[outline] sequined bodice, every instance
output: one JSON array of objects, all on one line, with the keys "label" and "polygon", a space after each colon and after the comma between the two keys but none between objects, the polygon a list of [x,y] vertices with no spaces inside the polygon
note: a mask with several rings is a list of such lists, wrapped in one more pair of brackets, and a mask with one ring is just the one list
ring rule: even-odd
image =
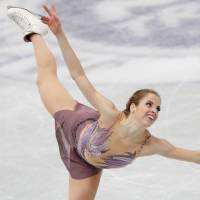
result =
[{"label": "sequined bodice", "polygon": [[[129,164],[134,160],[136,156],[136,152],[131,152],[115,153],[111,153],[110,155],[110,149],[109,140],[112,134],[112,131],[110,131],[110,128],[103,128],[99,127],[98,122],[99,121],[96,121],[92,123],[87,125],[83,130],[79,139],[78,144],[78,151],[79,153],[82,157],[84,159],[91,164],[95,165],[96,167],[103,168],[119,168],[125,166]],[[145,143],[148,138],[147,138],[141,146],[141,149]]]}]

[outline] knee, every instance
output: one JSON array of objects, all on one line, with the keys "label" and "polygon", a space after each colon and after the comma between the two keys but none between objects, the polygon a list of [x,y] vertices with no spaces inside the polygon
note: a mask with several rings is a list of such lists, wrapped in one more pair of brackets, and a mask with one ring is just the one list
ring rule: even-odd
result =
[{"label": "knee", "polygon": [[40,87],[48,84],[52,81],[50,81],[46,78],[38,78],[36,81],[36,82],[37,87],[41,88]]},{"label": "knee", "polygon": [[40,79],[37,79],[36,84],[38,88],[41,88],[42,85],[44,85],[44,81]]}]

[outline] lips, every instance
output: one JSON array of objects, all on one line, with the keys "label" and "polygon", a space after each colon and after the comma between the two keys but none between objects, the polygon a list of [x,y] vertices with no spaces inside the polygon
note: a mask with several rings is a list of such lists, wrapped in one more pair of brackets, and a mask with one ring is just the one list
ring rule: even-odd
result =
[{"label": "lips", "polygon": [[156,116],[154,115],[152,115],[148,114],[147,117],[151,120],[155,120]]}]

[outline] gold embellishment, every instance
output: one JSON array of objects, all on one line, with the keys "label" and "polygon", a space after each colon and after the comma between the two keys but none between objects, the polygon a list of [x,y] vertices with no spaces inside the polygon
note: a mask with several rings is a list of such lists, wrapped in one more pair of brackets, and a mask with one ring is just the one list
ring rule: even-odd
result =
[{"label": "gold embellishment", "polygon": [[141,145],[139,149],[136,154],[139,154],[143,148],[144,146],[150,138],[152,136],[150,135],[152,134],[148,133],[144,141]]}]

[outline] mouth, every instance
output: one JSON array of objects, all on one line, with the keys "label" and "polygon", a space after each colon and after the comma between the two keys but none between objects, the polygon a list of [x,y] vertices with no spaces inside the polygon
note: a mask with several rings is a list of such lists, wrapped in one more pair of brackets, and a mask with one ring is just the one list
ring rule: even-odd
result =
[{"label": "mouth", "polygon": [[150,121],[154,121],[156,117],[157,116],[151,115],[147,115],[147,116]]}]

